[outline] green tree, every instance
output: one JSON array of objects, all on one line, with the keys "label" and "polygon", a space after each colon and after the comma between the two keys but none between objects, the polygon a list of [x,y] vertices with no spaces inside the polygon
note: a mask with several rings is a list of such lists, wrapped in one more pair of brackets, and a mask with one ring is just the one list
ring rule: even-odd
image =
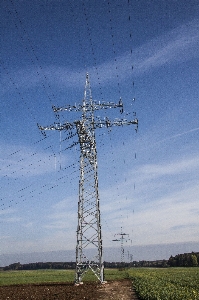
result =
[{"label": "green tree", "polygon": [[194,254],[192,254],[191,257],[191,265],[194,267],[198,266],[197,256]]}]

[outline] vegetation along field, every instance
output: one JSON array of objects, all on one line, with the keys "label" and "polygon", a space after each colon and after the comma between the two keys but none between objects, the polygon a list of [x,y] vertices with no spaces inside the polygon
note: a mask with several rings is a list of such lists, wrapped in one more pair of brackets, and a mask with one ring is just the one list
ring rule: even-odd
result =
[{"label": "vegetation along field", "polygon": [[[111,281],[121,280],[120,281],[121,286],[126,278],[131,281],[140,299],[145,300],[199,300],[199,267],[193,268],[161,268],[157,269],[153,268],[132,268],[121,271],[114,269],[106,269],[105,272],[106,280]],[[25,287],[24,284],[28,286],[31,293],[30,284],[35,284],[39,287],[46,285],[58,283],[71,282],[74,280],[74,270],[35,270],[33,271],[4,271],[0,272],[0,279],[1,289],[3,289],[5,285],[14,285],[23,284],[23,291]],[[88,274],[86,280],[91,286],[93,290],[92,282],[94,278]],[[87,299],[94,299],[92,295],[87,295]],[[67,298],[65,294],[65,299],[77,299],[75,298]],[[31,299],[31,294],[30,296],[25,299]],[[70,288],[73,289],[73,283]],[[10,299],[19,299],[10,297]],[[41,298],[33,298],[37,300]]]},{"label": "vegetation along field", "polygon": [[155,269],[141,269],[129,269],[128,273],[131,279],[132,278],[135,289],[140,298],[140,299],[155,300],[199,300],[199,268],[177,268]]}]

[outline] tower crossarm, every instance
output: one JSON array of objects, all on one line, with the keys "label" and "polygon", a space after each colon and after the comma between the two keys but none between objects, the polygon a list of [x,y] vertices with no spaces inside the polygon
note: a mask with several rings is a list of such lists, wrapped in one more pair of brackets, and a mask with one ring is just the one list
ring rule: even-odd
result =
[{"label": "tower crossarm", "polygon": [[[125,119],[121,119],[109,120],[108,116],[104,119],[96,119],[92,124],[94,129],[98,128],[118,126],[131,125],[137,125],[136,129],[137,131],[138,125],[138,119],[130,120]],[[55,123],[49,126],[42,126],[38,124],[37,125],[39,129],[43,131],[48,130],[68,130],[73,129],[77,127],[77,124],[79,124],[82,122],[78,121],[71,122],[73,123],[66,122],[62,124],[60,123]]]},{"label": "tower crossarm", "polygon": [[120,108],[120,111],[122,114],[123,110],[123,103],[121,97],[118,103],[110,102],[91,101],[93,102],[91,103],[87,103],[75,105],[68,105],[64,107],[60,107],[52,106],[52,108],[54,112],[67,111],[80,111],[84,110],[86,112],[98,110],[102,109],[115,108]]},{"label": "tower crossarm", "polygon": [[60,123],[54,123],[53,125],[47,126],[42,126],[38,124],[37,123],[38,128],[42,131],[49,130],[68,130],[72,129],[76,127],[75,122],[73,123],[66,122],[62,124]]},{"label": "tower crossarm", "polygon": [[136,125],[136,131],[138,127],[138,119],[131,120],[123,119],[116,119],[112,121],[107,118],[104,118],[106,119],[96,121],[94,124],[94,128],[111,127],[115,126],[132,125]]}]

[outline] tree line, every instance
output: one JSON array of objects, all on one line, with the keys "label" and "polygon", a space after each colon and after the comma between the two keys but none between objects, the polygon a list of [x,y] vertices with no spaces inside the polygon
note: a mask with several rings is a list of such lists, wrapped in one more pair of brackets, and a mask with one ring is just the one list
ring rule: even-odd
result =
[{"label": "tree line", "polygon": [[167,263],[170,267],[197,267],[199,264],[199,252],[191,252],[193,253],[189,253],[179,254],[174,257],[172,256],[170,257]]},{"label": "tree line", "polygon": [[[148,261],[144,260],[140,261],[133,261],[129,263],[125,262],[104,262],[105,269],[106,268],[119,268],[119,269],[131,267],[158,267],[162,268],[169,267],[195,267],[199,266],[199,252],[194,252],[190,253],[178,254],[176,256],[172,256],[167,260],[162,260]],[[39,262],[26,264],[22,264],[19,262],[8,265],[2,269],[5,271],[12,270],[26,270],[49,269],[75,269],[76,267],[76,263],[74,262]]]},{"label": "tree line", "polygon": [[2,269],[5,270],[29,270],[46,269],[75,269],[76,267],[76,263],[74,262],[38,262],[34,263],[22,264],[19,262],[8,265]]}]

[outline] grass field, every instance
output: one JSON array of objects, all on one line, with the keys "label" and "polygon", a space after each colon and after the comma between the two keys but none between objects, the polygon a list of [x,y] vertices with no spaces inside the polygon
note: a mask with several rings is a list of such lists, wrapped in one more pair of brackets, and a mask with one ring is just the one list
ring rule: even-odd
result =
[{"label": "grass field", "polygon": [[[61,282],[74,282],[75,276],[75,271],[73,270],[33,270],[29,271],[1,271],[0,274],[0,285],[26,284],[34,283],[38,283]],[[122,279],[128,277],[127,271],[119,271],[116,269],[106,269],[105,272],[105,276],[107,280],[111,280]],[[96,278],[93,274],[94,273],[88,272],[84,278],[84,280],[88,281],[92,281],[97,279]]]},{"label": "grass field", "polygon": [[74,281],[74,278],[75,274],[73,270],[33,270],[29,271],[4,271],[0,272],[0,285],[4,285],[23,284],[36,283],[57,282]]},{"label": "grass field", "polygon": [[[199,268],[171,268],[163,269],[141,268],[132,268],[121,271],[114,269],[105,269],[105,280],[114,280],[126,278],[132,279],[135,288],[140,298],[144,300],[199,300]],[[0,272],[0,285],[26,284],[31,283],[41,283],[74,281],[75,274],[74,270],[37,270],[33,271],[8,271]],[[96,279],[92,274],[88,274],[85,280],[91,281]]]}]

